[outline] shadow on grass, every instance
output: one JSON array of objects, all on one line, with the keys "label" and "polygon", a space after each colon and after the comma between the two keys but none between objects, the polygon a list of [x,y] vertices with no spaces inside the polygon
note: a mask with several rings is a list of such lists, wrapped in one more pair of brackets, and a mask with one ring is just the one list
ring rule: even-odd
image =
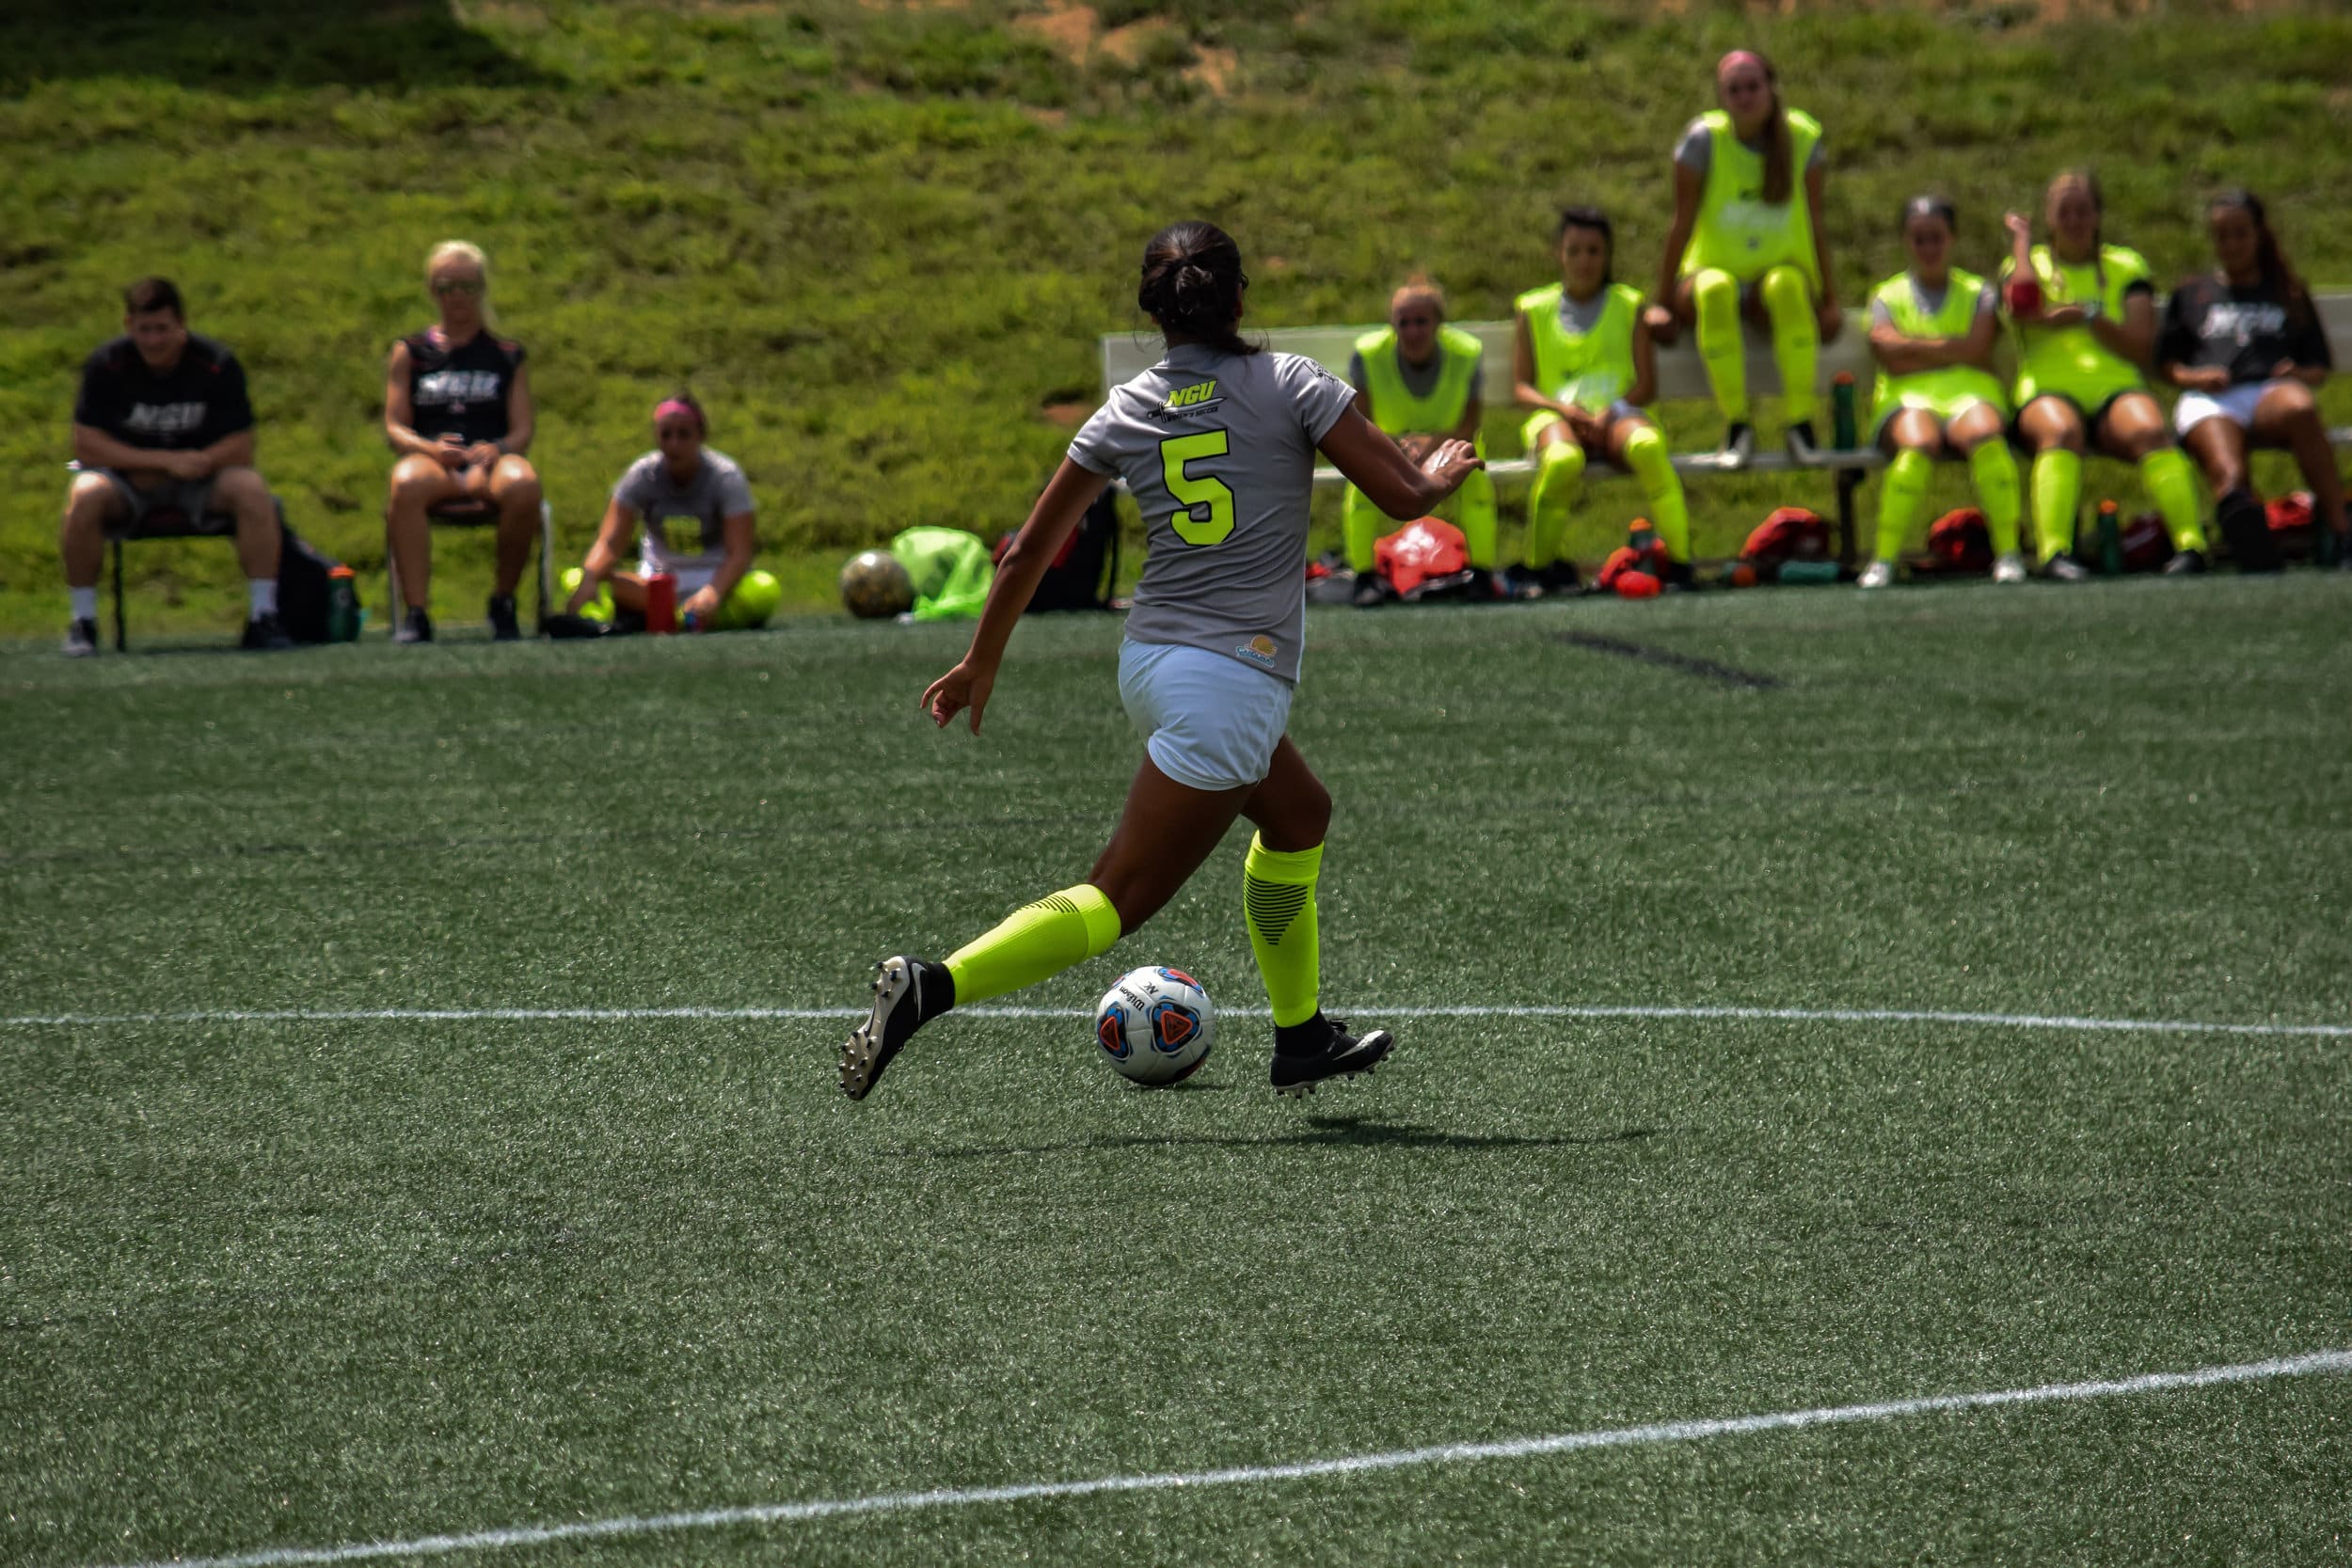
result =
[{"label": "shadow on grass", "polygon": [[1111,1135],[1056,1144],[898,1149],[899,1157],[948,1159],[1115,1151],[1140,1148],[1398,1148],[1456,1151],[1544,1148],[1600,1147],[1644,1141],[1674,1131],[1666,1127],[1629,1128],[1611,1132],[1534,1136],[1460,1133],[1414,1124],[1384,1122],[1362,1117],[1308,1117],[1305,1126],[1287,1132],[1257,1135],[1189,1133]]},{"label": "shadow on grass", "polygon": [[98,77],[150,79],[230,95],[336,85],[395,91],[459,87],[526,87],[557,80],[455,18],[450,0],[10,0],[0,8],[0,93],[18,94],[40,83]]}]

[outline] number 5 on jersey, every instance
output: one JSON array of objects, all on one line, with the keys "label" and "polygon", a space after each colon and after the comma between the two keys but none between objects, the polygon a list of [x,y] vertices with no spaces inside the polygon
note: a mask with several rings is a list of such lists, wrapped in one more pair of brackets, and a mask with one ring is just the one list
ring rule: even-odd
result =
[{"label": "number 5 on jersey", "polygon": [[1221,428],[1186,436],[1170,437],[1161,442],[1164,483],[1180,507],[1169,518],[1174,533],[1188,546],[1204,546],[1219,544],[1231,534],[1235,525],[1233,493],[1222,481],[1208,475],[1193,475],[1187,471],[1191,462],[1227,455],[1230,450],[1228,430]]}]

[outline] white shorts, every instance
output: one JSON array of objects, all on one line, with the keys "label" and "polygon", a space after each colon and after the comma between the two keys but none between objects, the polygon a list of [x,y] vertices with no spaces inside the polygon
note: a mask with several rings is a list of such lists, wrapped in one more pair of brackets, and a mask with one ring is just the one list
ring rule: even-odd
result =
[{"label": "white shorts", "polygon": [[1129,717],[1145,738],[1148,753],[1158,769],[1179,784],[1203,791],[1219,792],[1255,784],[1265,777],[1274,752],[1285,731],[1294,690],[1289,683],[1228,656],[1188,646],[1122,641],[1120,657],[1120,691]]},{"label": "white shorts", "polygon": [[2217,394],[2195,390],[2185,391],[2175,406],[2175,430],[2184,436],[2195,426],[2213,417],[2226,417],[2242,429],[2250,429],[2258,403],[2273,383],[2267,381],[2233,386]]}]

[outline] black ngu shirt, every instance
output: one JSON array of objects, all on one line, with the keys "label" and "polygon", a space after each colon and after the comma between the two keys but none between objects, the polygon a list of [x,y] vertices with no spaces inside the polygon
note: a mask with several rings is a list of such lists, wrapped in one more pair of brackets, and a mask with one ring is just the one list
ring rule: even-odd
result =
[{"label": "black ngu shirt", "polygon": [[102,432],[127,446],[151,450],[199,451],[254,426],[244,370],[228,348],[215,341],[190,333],[174,367],[159,374],[149,367],[127,334],[103,344],[87,358],[72,417],[74,423]]},{"label": "black ngu shirt", "polygon": [[485,330],[453,349],[430,330],[403,339],[408,352],[412,429],[429,440],[455,435],[468,446],[502,440],[510,432],[509,401],[516,374],[526,355],[520,343],[496,337]]},{"label": "black ngu shirt", "polygon": [[2228,369],[2233,386],[2266,382],[2282,360],[2300,366],[2332,367],[2329,343],[2307,295],[2282,300],[2281,292],[2266,284],[2241,288],[2211,276],[2186,280],[2169,296],[2155,361],[2197,368],[2220,367]]}]

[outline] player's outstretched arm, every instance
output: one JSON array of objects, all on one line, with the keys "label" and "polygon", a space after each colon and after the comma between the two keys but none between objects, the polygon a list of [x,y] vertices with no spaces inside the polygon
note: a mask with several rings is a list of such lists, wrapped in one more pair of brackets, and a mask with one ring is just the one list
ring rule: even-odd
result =
[{"label": "player's outstretched arm", "polygon": [[1434,506],[1453,493],[1469,474],[1486,467],[1470,443],[1455,438],[1438,443],[1417,467],[1393,440],[1351,406],[1324,436],[1319,449],[1340,471],[1390,517],[1403,521],[1425,515]]},{"label": "player's outstretched arm", "polygon": [[1040,498],[999,565],[965,658],[927,689],[920,702],[938,726],[945,726],[959,711],[970,710],[969,730],[977,736],[999,662],[1012,632],[1049,564],[1110,480],[1065,459]]}]

